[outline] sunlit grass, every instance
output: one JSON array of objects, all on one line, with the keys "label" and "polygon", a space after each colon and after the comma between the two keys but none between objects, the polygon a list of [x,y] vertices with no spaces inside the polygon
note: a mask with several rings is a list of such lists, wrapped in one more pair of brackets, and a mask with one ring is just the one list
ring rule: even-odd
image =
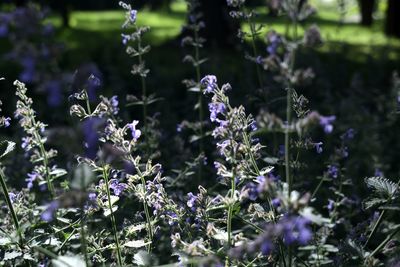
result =
[{"label": "sunlit grass", "polygon": [[[340,23],[340,15],[334,2],[327,3],[323,3],[319,0],[313,0],[318,4],[319,10],[317,14],[313,16],[304,24],[300,24],[298,33],[301,36],[306,29],[314,23],[320,27],[322,35],[326,42],[330,42],[340,44],[346,44],[359,47],[358,52],[370,54],[375,46],[400,48],[400,40],[387,37],[383,31],[383,19],[378,19],[371,28],[363,27],[358,24],[356,16],[358,15],[357,5],[349,5],[346,15],[344,23]],[[60,36],[72,47],[76,47],[82,45],[86,45],[86,41],[81,44],[78,38],[70,38],[75,33],[78,35],[83,32],[109,39],[114,43],[118,39],[122,31],[121,26],[124,20],[124,11],[116,10],[111,11],[78,11],[72,12],[70,19],[71,28],[63,31]],[[160,11],[140,10],[138,17],[138,25],[147,25],[151,27],[151,31],[146,34],[146,40],[155,45],[159,45],[178,36],[185,21],[185,17],[186,7],[184,1],[176,1],[172,3],[170,12],[164,10]],[[282,34],[289,33],[287,21],[284,17],[272,18],[267,16],[267,10],[264,6],[257,8],[260,16],[256,18],[257,24],[265,26],[258,38],[263,39],[265,35],[271,28]],[[61,26],[61,20],[57,16],[50,19],[57,26]],[[249,28],[245,22],[241,27],[248,32]],[[380,5],[378,14],[382,15],[384,8]],[[96,45],[96,41],[94,39],[92,44]],[[329,52],[326,48],[321,51]]]}]

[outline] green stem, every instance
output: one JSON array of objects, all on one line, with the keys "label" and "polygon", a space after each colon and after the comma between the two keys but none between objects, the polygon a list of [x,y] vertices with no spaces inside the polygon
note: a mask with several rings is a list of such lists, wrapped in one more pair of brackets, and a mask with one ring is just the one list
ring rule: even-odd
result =
[{"label": "green stem", "polygon": [[383,210],[380,215],[371,232],[365,244],[364,243],[364,247],[366,247],[371,239],[373,235],[374,235],[382,221],[385,214],[386,210]]},{"label": "green stem", "polygon": [[[144,197],[144,201],[143,203],[146,219],[148,229],[149,241],[152,241],[153,239],[153,234],[151,221],[151,217],[149,212],[147,200],[145,195]],[[140,174],[143,190],[146,190],[146,185],[144,177]],[[147,248],[148,252],[151,252],[151,243]]]},{"label": "green stem", "polygon": [[18,235],[19,241],[19,245],[22,249],[23,247],[23,239],[19,223],[16,213],[14,209],[13,204],[10,198],[7,186],[5,182],[5,176],[3,171],[0,166],[0,181],[4,196],[5,196],[6,202],[11,214],[12,219]]},{"label": "green stem", "polygon": [[[233,174],[231,180],[231,196],[230,194],[231,199],[229,202],[227,222],[228,245],[228,249],[229,249],[234,245],[232,241],[232,226],[233,210],[235,195],[236,186],[235,181],[236,172],[235,169],[235,163],[233,169]],[[230,266],[230,260],[228,255],[225,262]]]},{"label": "green stem", "polygon": [[89,97],[87,92],[86,89],[84,90],[86,103],[87,110],[89,115],[93,114],[92,113],[90,105]]},{"label": "green stem", "polygon": [[[256,46],[256,33],[255,26],[253,22],[250,17],[249,13],[244,10],[244,13],[247,14],[247,21],[249,25],[251,33],[251,41],[253,53],[253,57],[255,58],[259,55],[258,54]],[[263,88],[263,82],[260,69],[258,64],[257,63],[256,68],[257,76],[259,84],[260,87]]]},{"label": "green stem", "polygon": [[[146,197],[145,195],[143,201],[143,206],[145,214],[147,226],[148,236],[149,241],[152,241],[153,239],[153,233],[152,229],[151,216],[149,211],[148,204]],[[132,156],[129,156],[129,161],[134,165],[138,175],[140,176],[141,182],[144,192],[146,191],[146,184],[145,179],[142,172],[139,167],[135,164],[135,161]],[[151,250],[151,246],[150,244],[147,248],[148,252],[152,251]]]},{"label": "green stem", "polygon": [[110,212],[110,217],[113,229],[113,232],[116,245],[117,256],[118,266],[122,266],[122,258],[119,241],[117,231],[116,222],[114,214],[112,208],[111,195],[109,185],[109,171],[107,167],[108,166],[103,166],[103,177],[105,181],[106,186],[106,190]]},{"label": "green stem", "polygon": [[[199,143],[200,153],[204,155],[204,139],[203,141],[204,136],[203,121],[204,121],[203,102],[203,95],[201,90],[201,86],[199,86],[198,99],[199,111],[200,133],[200,138]],[[199,38],[197,29],[194,30],[195,46],[195,59],[196,65],[195,63],[196,75],[197,83],[200,84],[201,75],[201,71],[199,63],[200,59],[199,44]],[[199,165],[198,184],[200,184],[202,177],[202,166],[200,163]]]},{"label": "green stem", "polygon": [[[139,74],[141,79],[142,95],[142,99],[143,103],[142,110],[143,119],[144,127],[144,135],[146,147],[146,151],[149,156],[149,149],[148,138],[147,131],[148,133],[147,116],[147,90],[145,78],[140,72]],[[139,65],[141,66],[143,65],[142,50],[141,42],[141,38],[139,37],[137,42],[138,46],[138,57]]]},{"label": "green stem", "polygon": [[398,231],[399,233],[400,228],[400,227],[395,230],[380,243],[382,244],[378,245],[378,247],[367,257],[372,257],[380,251],[394,236],[395,235],[396,235]]},{"label": "green stem", "polygon": [[[54,187],[52,183],[51,176],[49,170],[49,162],[47,153],[44,147],[44,145],[42,141],[41,142],[41,137],[38,131],[36,129],[34,132],[35,140],[36,138],[39,142],[39,147],[40,153],[43,159],[43,163],[45,168],[46,178],[47,186],[49,191],[50,191],[52,198],[55,198],[56,196]],[[34,124],[36,124],[35,121]]]},{"label": "green stem", "polygon": [[322,177],[319,183],[313,192],[311,196],[311,200],[312,199],[314,198],[316,194],[319,190],[325,180],[324,177]]},{"label": "green stem", "polygon": [[285,131],[285,144],[284,142],[285,148],[285,165],[286,181],[288,184],[288,197],[290,197],[290,193],[292,189],[292,184],[293,182],[290,176],[290,129],[289,129],[291,121],[291,90],[289,87],[287,90],[287,99],[286,108],[287,106],[286,113],[286,118],[287,124],[286,122],[287,127]]}]

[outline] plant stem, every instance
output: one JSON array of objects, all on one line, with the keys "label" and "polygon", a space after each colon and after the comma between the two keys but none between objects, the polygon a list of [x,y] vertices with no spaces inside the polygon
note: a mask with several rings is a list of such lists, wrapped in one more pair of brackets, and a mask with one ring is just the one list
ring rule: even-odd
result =
[{"label": "plant stem", "polygon": [[[228,245],[228,249],[230,249],[232,246],[232,226],[233,210],[235,195],[236,186],[235,182],[236,172],[235,170],[236,164],[234,164],[232,177],[231,178],[231,196],[230,194],[231,199],[229,202],[227,222]],[[228,264],[229,267],[230,261],[229,256],[227,256],[226,261]]]},{"label": "plant stem", "polygon": [[90,105],[89,97],[86,88],[84,91],[85,95],[86,103],[87,110],[90,116],[92,113]]},{"label": "plant stem", "polygon": [[11,214],[12,219],[18,235],[19,241],[19,245],[22,249],[23,247],[23,239],[19,223],[16,213],[14,209],[13,204],[10,198],[7,186],[5,182],[5,176],[3,171],[0,166],[0,181],[4,196],[5,196],[6,202]]},{"label": "plant stem", "polygon": [[394,236],[395,235],[396,235],[398,231],[399,233],[400,228],[400,227],[395,230],[380,243],[382,244],[378,245],[378,247],[367,257],[372,257],[382,249]]},{"label": "plant stem", "polygon": [[[153,234],[151,222],[151,218],[148,207],[146,196],[145,195],[143,204],[145,213],[148,230],[148,233],[150,241],[154,240],[153,239]],[[146,190],[146,185],[145,180],[143,176],[144,175],[140,175],[142,184],[144,190]],[[149,253],[151,250],[151,244],[150,244],[147,249]]]},{"label": "plant stem", "polygon": [[[203,102],[203,95],[201,89],[200,83],[201,75],[201,71],[199,62],[200,60],[199,42],[199,38],[197,29],[194,30],[195,46],[194,44],[195,50],[195,59],[196,79],[199,86],[198,98],[199,112],[200,132],[199,149],[201,154],[204,154],[204,139],[203,141],[204,136],[203,121],[204,121]],[[198,184],[200,184],[202,176],[202,166],[200,163],[199,165]]]},{"label": "plant stem", "polygon": [[365,244],[364,243],[364,247],[366,247],[371,239],[373,235],[374,235],[377,230],[379,226],[382,221],[383,217],[385,214],[386,210],[383,210],[380,215],[371,232]]},{"label": "plant stem", "polygon": [[111,199],[111,195],[109,185],[109,171],[107,166],[103,166],[103,177],[105,181],[109,208],[110,210],[110,217],[113,229],[113,232],[116,245],[117,256],[118,266],[122,266],[122,258],[119,241],[117,231],[116,222],[112,207]]},{"label": "plant stem", "polygon": [[285,144],[284,142],[285,148],[285,167],[286,181],[288,185],[288,197],[290,197],[290,193],[292,189],[292,182],[293,182],[290,176],[290,131],[289,133],[290,129],[289,130],[291,119],[291,90],[289,87],[287,90],[286,116],[286,124],[287,126],[285,132]]},{"label": "plant stem", "polygon": [[[148,236],[149,241],[152,241],[153,239],[153,233],[152,229],[151,216],[148,207],[148,203],[146,197],[147,196],[144,196],[143,203],[144,212],[145,212],[147,226]],[[146,191],[146,182],[145,180],[142,172],[138,166],[136,166],[135,161],[132,156],[129,156],[129,160],[135,167],[137,173],[140,177],[142,186],[144,191]],[[151,250],[151,246],[150,244],[147,248],[148,252],[152,251]]]},{"label": "plant stem", "polygon": [[[45,150],[43,142],[41,141],[41,137],[38,131],[38,130],[35,129],[34,133],[35,139],[37,139],[39,142],[39,147],[40,153],[43,159],[43,163],[45,168],[46,175],[46,179],[48,190],[50,191],[52,198],[55,198],[56,196],[54,187],[52,183],[51,176],[49,170],[49,162],[46,150]],[[36,124],[35,120],[34,123],[35,124]]]},{"label": "plant stem", "polygon": [[[143,103],[142,108],[143,121],[144,125],[144,135],[147,153],[149,153],[149,147],[147,133],[148,129],[147,120],[147,91],[145,77],[141,74],[143,73],[139,73],[141,79],[142,95],[142,99]],[[139,37],[137,42],[138,48],[138,56],[139,66],[143,66],[142,49],[141,42],[141,38]]]},{"label": "plant stem", "polygon": [[[251,19],[249,13],[244,10],[244,12],[246,15],[248,24],[249,24],[251,35],[251,41],[253,53],[253,57],[256,58],[258,55],[256,44],[256,34],[255,25]],[[259,66],[260,65],[256,64],[256,68],[257,76],[260,88],[263,88],[263,82]]]}]

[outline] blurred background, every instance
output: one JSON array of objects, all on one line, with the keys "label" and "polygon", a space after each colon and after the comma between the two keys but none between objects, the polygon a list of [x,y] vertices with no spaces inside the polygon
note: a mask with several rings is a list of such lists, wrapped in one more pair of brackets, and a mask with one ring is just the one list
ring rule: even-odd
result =
[{"label": "blurred background", "polygon": [[[395,176],[399,173],[398,159],[400,148],[397,138],[400,132],[396,111],[400,101],[397,97],[399,83],[394,77],[395,70],[400,71],[400,0],[309,0],[316,11],[309,19],[300,23],[300,34],[311,25],[317,24],[325,43],[318,48],[299,52],[297,63],[300,67],[313,69],[315,76],[312,82],[296,89],[310,100],[310,109],[337,116],[334,134],[323,139],[326,146],[337,143],[341,134],[351,127],[358,133],[350,149],[352,156],[348,163],[349,174],[361,178],[379,171]],[[7,79],[0,83],[0,98],[4,103],[3,111],[11,118],[15,103],[13,80],[19,79],[27,84],[35,101],[35,107],[41,119],[54,128],[55,133],[65,136],[69,134],[65,127],[73,124],[69,114],[69,95],[84,87],[90,74],[94,74],[102,82],[96,89],[96,95],[118,95],[123,106],[126,94],[140,94],[139,80],[130,73],[134,59],[126,55],[121,35],[125,16],[117,1],[103,0],[62,0],[54,1],[0,0],[0,76]],[[151,45],[151,52],[145,55],[146,64],[150,71],[148,80],[149,91],[164,99],[151,106],[152,114],[159,113],[160,129],[162,129],[161,146],[165,148],[173,144],[177,125],[184,119],[194,121],[197,117],[192,111],[197,97],[189,92],[181,81],[195,76],[192,66],[182,62],[188,51],[180,45],[185,33],[182,29],[188,19],[185,0],[137,0],[126,2],[138,9],[138,24],[151,26],[151,30],[145,35],[144,43]],[[208,40],[201,54],[209,60],[202,66],[202,75],[215,74],[221,83],[229,82],[234,89],[231,93],[233,103],[240,103],[256,115],[259,109],[266,105],[277,114],[286,107],[278,99],[284,92],[279,83],[275,82],[273,73],[263,72],[267,87],[258,89],[254,63],[245,59],[245,52],[250,44],[241,42],[236,38],[238,27],[249,28],[247,23],[240,24],[229,17],[229,10],[224,0],[200,0],[206,26],[201,35]],[[272,29],[283,35],[287,34],[288,20],[273,8],[279,0],[248,0],[247,5],[258,12],[256,23],[264,26],[256,42],[260,54],[266,54],[265,34]],[[66,158],[80,150],[72,145],[63,149],[59,139],[55,138],[53,143]],[[126,118],[140,118],[140,110],[133,107],[125,111]],[[16,137],[18,131],[14,125],[2,134]],[[177,163],[163,156],[162,162],[167,166],[176,167]],[[177,152],[165,149],[165,156]]]}]

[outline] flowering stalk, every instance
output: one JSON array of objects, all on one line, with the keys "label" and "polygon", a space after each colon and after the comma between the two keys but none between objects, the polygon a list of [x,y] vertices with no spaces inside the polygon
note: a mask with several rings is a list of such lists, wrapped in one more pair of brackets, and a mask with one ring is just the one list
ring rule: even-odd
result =
[{"label": "flowering stalk", "polygon": [[260,32],[261,26],[257,29],[255,24],[252,19],[255,14],[254,10],[250,11],[250,12],[246,10],[245,4],[246,0],[227,0],[227,5],[234,8],[237,8],[241,11],[231,11],[230,16],[236,19],[240,19],[241,18],[245,20],[248,24],[250,28],[250,33],[244,32],[240,29],[238,35],[242,42],[246,39],[243,37],[250,36],[251,41],[252,53],[252,57],[249,57],[246,53],[246,58],[248,57],[250,60],[256,63],[256,70],[259,86],[263,89],[263,81],[259,64],[258,60],[259,56],[256,45],[256,39]]},{"label": "flowering stalk", "polygon": [[[17,80],[13,83],[17,88],[16,94],[19,98],[17,104],[16,117],[20,118],[20,123],[27,135],[28,135],[24,141],[23,147],[28,151],[31,151],[33,154],[31,158],[31,162],[42,161],[43,165],[38,167],[31,176],[33,177],[31,181],[29,181],[28,187],[31,187],[33,180],[40,176],[45,176],[47,186],[53,198],[56,196],[54,187],[52,181],[52,176],[50,172],[49,161],[49,155],[54,155],[57,151],[46,151],[44,145],[46,139],[41,136],[41,132],[43,132],[45,128],[45,124],[35,120],[35,112],[32,108],[32,99],[26,95],[27,90],[24,83]],[[38,147],[38,151],[34,149]]]},{"label": "flowering stalk", "polygon": [[[145,214],[147,227],[148,235],[149,240],[152,241],[153,239],[153,234],[152,225],[151,220],[152,222],[151,216],[149,210],[149,206],[146,197],[144,197],[143,202],[143,207]],[[142,172],[135,162],[135,161],[132,156],[129,156],[130,162],[134,165],[139,177],[140,177],[141,185],[143,188],[143,190],[146,190],[146,183],[145,178]],[[151,245],[150,244],[147,248],[149,253],[151,250]]]},{"label": "flowering stalk", "polygon": [[18,218],[14,209],[12,201],[11,201],[7,186],[5,180],[5,175],[0,165],[0,182],[2,189],[6,202],[11,214],[12,219],[18,235],[19,241],[19,245],[22,249],[23,245],[23,239],[22,234],[19,223]]},{"label": "flowering stalk", "polygon": [[[149,102],[149,97],[147,94],[146,78],[149,71],[146,67],[143,59],[143,55],[149,52],[150,46],[142,47],[142,35],[147,32],[151,28],[147,27],[139,27],[136,22],[137,18],[137,10],[132,9],[131,5],[125,3],[121,1],[119,4],[122,8],[126,10],[126,19],[122,27],[125,29],[130,27],[134,29],[134,32],[130,34],[122,34],[122,41],[124,45],[128,45],[126,50],[127,54],[133,57],[138,57],[138,64],[132,66],[132,71],[130,72],[134,75],[139,75],[140,79],[142,92],[141,100],[143,120],[144,125],[143,130],[145,138],[146,151],[150,156],[150,149],[149,138],[147,133],[149,132],[147,120],[148,120],[147,114],[147,110]],[[136,49],[127,44],[131,41],[136,43]]]},{"label": "flowering stalk", "polygon": [[116,224],[116,222],[113,210],[113,206],[111,200],[111,196],[109,184],[109,166],[105,165],[103,167],[103,176],[105,183],[106,190],[108,202],[110,213],[110,218],[113,229],[114,240],[116,245],[116,249],[117,255],[118,266],[122,266],[122,257],[121,252],[118,235]]},{"label": "flowering stalk", "polygon": [[[204,153],[204,119],[203,98],[203,94],[201,85],[200,81],[201,77],[201,64],[207,60],[200,58],[200,50],[203,46],[203,44],[206,40],[199,36],[200,29],[206,26],[202,20],[201,22],[202,14],[197,12],[200,5],[197,0],[187,0],[188,11],[189,17],[189,22],[186,28],[193,32],[193,37],[187,36],[182,39],[182,45],[189,45],[193,47],[194,51],[194,55],[185,55],[184,61],[190,62],[195,69],[196,77],[195,81],[190,80],[184,80],[189,90],[193,90],[195,88],[197,90],[194,90],[198,95],[198,100],[194,109],[198,108],[199,134],[199,151],[202,156]],[[198,183],[200,183],[202,176],[202,167],[200,164],[198,167]]]}]

